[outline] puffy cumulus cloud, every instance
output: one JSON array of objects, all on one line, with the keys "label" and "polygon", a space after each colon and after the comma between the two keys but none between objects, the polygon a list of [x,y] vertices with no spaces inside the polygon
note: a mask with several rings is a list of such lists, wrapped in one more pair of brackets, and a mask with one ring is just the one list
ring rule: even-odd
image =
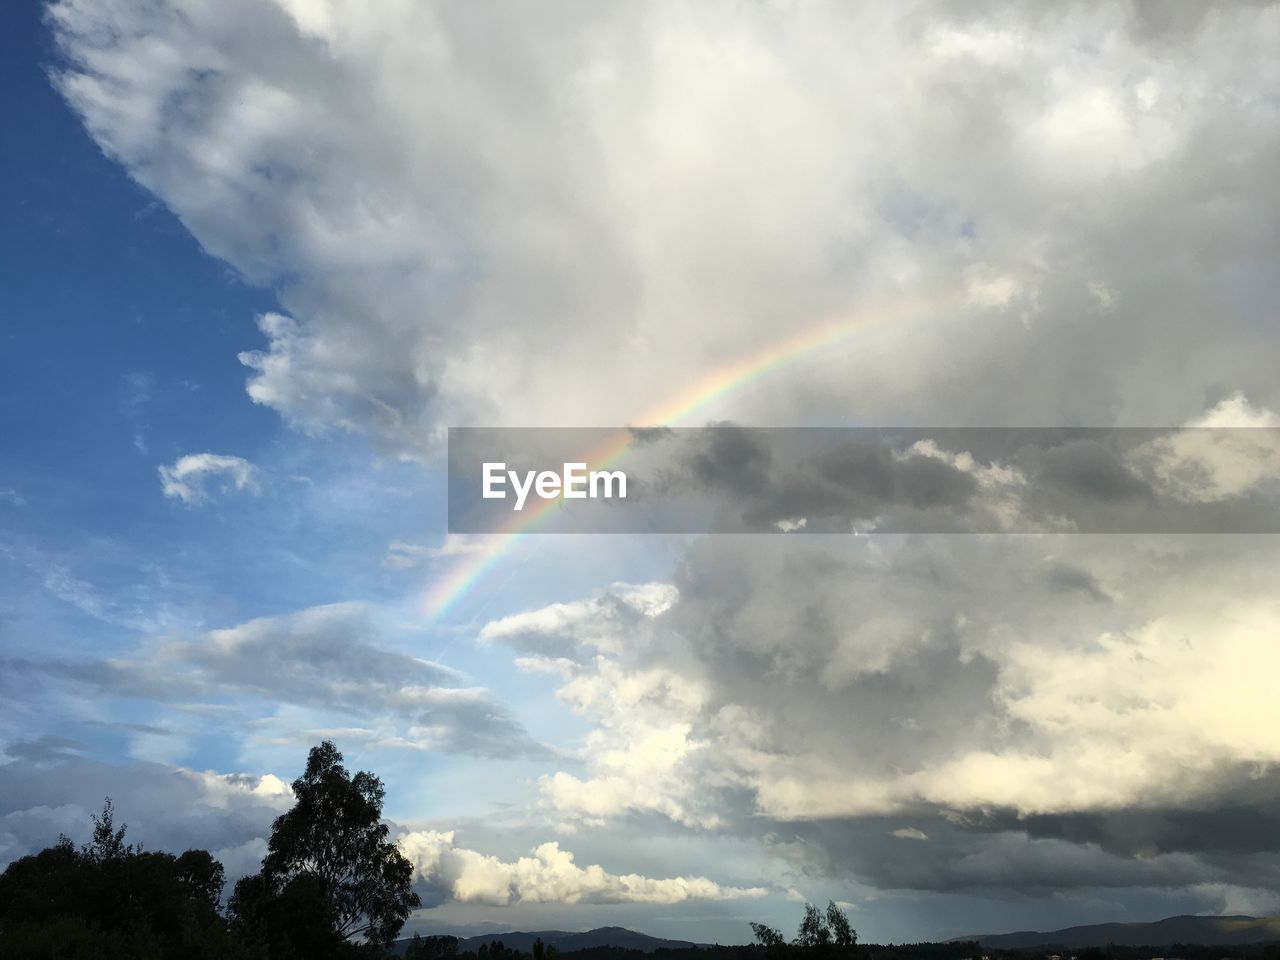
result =
[{"label": "puffy cumulus cloud", "polygon": [[86,685],[103,696],[181,703],[230,703],[253,716],[273,713],[283,704],[385,721],[385,729],[364,731],[369,745],[396,745],[497,757],[547,754],[547,748],[532,739],[512,712],[488,690],[471,685],[463,674],[437,663],[397,651],[387,644],[392,629],[377,609],[361,603],[337,603],[249,621],[230,628],[212,630],[195,639],[164,639],[131,656],[98,661],[8,660],[5,665],[15,676],[40,677]]},{"label": "puffy cumulus cloud", "polygon": [[114,799],[119,824],[128,824],[128,838],[149,848],[179,851],[192,847],[207,849],[226,866],[229,877],[234,878],[257,869],[273,819],[294,803],[290,785],[273,775],[222,774],[146,762],[107,764],[62,749],[33,759],[28,746],[9,743],[3,750],[15,760],[0,765],[0,865],[51,844],[61,832],[78,841],[87,840],[92,828],[90,815],[100,811],[104,796]]},{"label": "puffy cumulus cloud", "polygon": [[164,496],[180,500],[189,507],[199,505],[211,500],[210,486],[217,484],[221,493],[230,490],[257,492],[256,469],[244,458],[208,453],[181,456],[173,464],[159,466],[158,470]]},{"label": "puffy cumulus cloud", "polygon": [[694,900],[724,900],[765,896],[767,890],[758,887],[744,888],[721,885],[704,877],[677,877],[656,879],[636,874],[611,874],[598,865],[578,866],[571,852],[561,849],[557,842],[546,842],[536,847],[531,855],[508,861],[454,845],[454,832],[416,831],[403,834],[398,840],[399,847],[414,864],[417,883],[428,906],[447,900],[503,906],[521,903],[596,904],[625,903],[671,904]]},{"label": "puffy cumulus cloud", "polygon": [[[593,724],[582,746],[586,773],[555,772],[541,780],[545,802],[568,822],[594,823],[656,813],[688,826],[747,832],[810,856],[848,834],[830,868],[857,869],[885,884],[928,887],[1054,884],[1049,864],[1073,857],[1077,871],[1057,870],[1059,884],[1187,886],[1198,876],[1259,887],[1280,879],[1274,853],[1263,842],[1243,843],[1229,824],[1253,823],[1280,798],[1278,709],[1265,684],[1276,666],[1275,545],[1267,538],[1038,537],[758,539],[745,551],[737,538],[701,541],[689,552],[666,605],[642,608],[621,591],[577,605],[507,619],[523,666],[560,675],[559,698]],[[872,861],[894,859],[884,845],[919,837],[903,832],[903,817],[931,841],[892,869]],[[611,637],[620,609],[632,623],[622,644]],[[542,624],[551,643],[532,637]]]},{"label": "puffy cumulus cloud", "polygon": [[728,413],[747,422],[846,421],[851,409],[865,422],[1164,424],[1183,422],[1210,396],[1237,389],[1276,408],[1276,327],[1263,323],[1277,297],[1274,96],[1280,12],[1273,4],[1214,3],[1174,16],[1158,4],[1101,1],[1054,8],[994,3],[888,5],[605,3],[527,8],[500,4],[265,0],[59,0],[48,13],[66,59],[57,82],[98,143],[171,208],[209,251],[279,291],[284,310],[259,318],[264,344],[244,344],[250,395],[305,430],[362,430],[393,452],[417,456],[440,436],[441,423],[629,423],[719,365],[835,315],[864,316],[859,332],[757,391],[739,394]]},{"label": "puffy cumulus cloud", "polygon": [[1203,415],[1189,420],[1188,428],[1151,442],[1137,452],[1136,460],[1164,491],[1177,500],[1195,504],[1205,503],[1216,504],[1239,499],[1261,488],[1273,491],[1279,487],[1277,474],[1280,469],[1280,416],[1271,410],[1254,406],[1243,393],[1237,392],[1221,401]]}]

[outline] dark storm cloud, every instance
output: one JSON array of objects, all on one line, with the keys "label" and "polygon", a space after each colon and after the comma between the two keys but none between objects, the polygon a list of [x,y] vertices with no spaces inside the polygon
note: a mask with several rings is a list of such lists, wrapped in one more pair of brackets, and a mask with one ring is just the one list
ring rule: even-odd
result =
[{"label": "dark storm cloud", "polygon": [[1045,450],[1040,458],[1038,475],[1041,481],[1052,487],[1060,487],[1084,500],[1107,502],[1154,497],[1154,491],[1125,465],[1121,457],[1113,447],[1095,440],[1081,439],[1054,445]]},{"label": "dark storm cloud", "polygon": [[1111,598],[1101,587],[1092,573],[1080,567],[1064,562],[1051,562],[1045,569],[1044,578],[1047,585],[1054,591],[1068,593],[1075,591],[1082,593],[1099,602],[1105,602]]},{"label": "dark storm cloud", "polygon": [[719,423],[703,429],[679,432],[670,467],[663,465],[658,495],[710,494],[715,500],[722,525],[752,531],[770,531],[778,524],[804,519],[807,532],[846,532],[852,524],[871,521],[887,512],[905,511],[917,518],[931,513],[947,526],[955,522],[945,516],[962,516],[977,487],[973,478],[940,459],[897,450],[891,443],[876,439],[848,440],[831,432],[750,429]]},{"label": "dark storm cloud", "polygon": [[1140,857],[1118,855],[1089,843],[1031,836],[1017,829],[987,832],[956,826],[939,817],[920,813],[914,816],[779,824],[771,825],[768,841],[776,851],[813,875],[855,877],[880,888],[936,891],[1016,891],[1027,896],[1068,889],[1147,886],[1168,888],[1241,879],[1240,874],[1181,851]]},{"label": "dark storm cloud", "polygon": [[1202,810],[1140,809],[1025,816],[1006,810],[982,810],[960,815],[955,811],[923,805],[894,817],[840,818],[814,821],[742,822],[742,827],[753,832],[802,870],[817,876],[852,876],[878,887],[938,891],[980,889],[1042,894],[1065,889],[1145,886],[1173,888],[1215,883],[1254,888],[1275,888],[1280,882],[1280,779],[1273,773],[1251,802],[1227,786],[1249,776],[1243,766],[1223,772],[1221,806]]},{"label": "dark storm cloud", "polygon": [[769,488],[772,458],[767,442],[767,436],[731,425],[720,424],[694,434],[696,442],[685,452],[683,460],[689,479],[698,486],[723,489],[758,496]]},{"label": "dark storm cloud", "polygon": [[[882,532],[1018,532],[1048,530],[1083,532],[1250,532],[1275,529],[1280,485],[1280,432],[1263,430],[1049,429],[813,429],[758,429],[721,424],[671,434],[668,458],[659,464],[658,498],[703,494],[712,500],[704,513],[716,516],[715,529],[732,531],[847,532],[853,529]],[[1222,477],[1236,477],[1249,460],[1255,473],[1224,491]]]}]

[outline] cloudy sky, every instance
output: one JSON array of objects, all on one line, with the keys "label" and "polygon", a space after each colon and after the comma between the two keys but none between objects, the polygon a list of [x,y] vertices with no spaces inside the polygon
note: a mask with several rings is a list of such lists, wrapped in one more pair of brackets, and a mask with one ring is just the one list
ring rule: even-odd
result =
[{"label": "cloudy sky", "polygon": [[[1173,914],[1280,912],[1279,545],[1272,536],[1072,533],[834,536],[447,536],[444,439],[448,426],[622,426],[667,410],[685,426],[1279,426],[1280,192],[1280,7],[1265,2],[835,3],[765,0],[517,3],[326,0],[26,0],[2,14],[0,192],[0,862],[88,830],[88,816],[109,793],[133,838],[153,848],[207,847],[236,875],[254,869],[309,746],[326,737],[388,784],[387,810],[427,904],[406,929],[632,927],[663,936],[741,942],[757,918],[792,930],[803,900],[844,902],[864,939],[903,940]],[[1161,474],[1172,497],[1231,505],[1274,476],[1280,446],[1162,450],[1195,470]],[[690,388],[836,322],[849,331],[718,391]],[[1016,467],[937,447],[924,451],[977,489],[998,490]]]}]

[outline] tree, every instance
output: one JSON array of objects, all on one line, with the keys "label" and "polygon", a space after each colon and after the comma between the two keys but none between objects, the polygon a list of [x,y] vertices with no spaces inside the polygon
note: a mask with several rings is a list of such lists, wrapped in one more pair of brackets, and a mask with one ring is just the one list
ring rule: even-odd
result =
[{"label": "tree", "polygon": [[405,960],[454,960],[457,956],[458,938],[451,936],[429,936],[424,938],[419,934],[415,934],[404,954]]},{"label": "tree", "polygon": [[794,942],[798,946],[806,948],[824,948],[831,944],[832,934],[823,916],[814,905],[806,903],[804,917],[801,922]]},{"label": "tree", "polygon": [[125,827],[115,828],[113,804],[107,799],[101,814],[93,817],[93,839],[79,850],[63,835],[54,846],[12,862],[0,876],[0,956],[17,960],[27,957],[92,958],[96,960],[138,960],[179,957],[184,960],[244,958],[251,955],[229,932],[218,909],[224,878],[222,865],[205,850],[189,850],[177,857],[165,852],[145,852],[124,842]]},{"label": "tree", "polygon": [[104,799],[102,814],[90,814],[94,827],[91,842],[83,848],[83,854],[96,863],[102,863],[121,860],[133,854],[135,850],[133,846],[124,844],[123,839],[127,829],[127,825],[122,826],[117,832],[114,827],[114,804],[110,797]]},{"label": "tree", "polygon": [[793,949],[816,952],[820,956],[852,955],[857,945],[857,935],[843,910],[833,901],[829,901],[825,913],[813,905],[806,903],[804,916],[799,926],[795,940],[789,946],[779,931],[762,923],[750,923],[757,942],[765,949],[767,957],[774,958],[785,956]]},{"label": "tree", "polygon": [[477,960],[515,960],[519,956],[515,950],[507,948],[502,940],[496,940],[486,943],[481,943],[477,951]]},{"label": "tree", "polygon": [[829,901],[826,912],[826,921],[831,933],[831,938],[837,948],[850,949],[856,945],[857,939],[856,931],[851,927],[846,914],[838,907],[834,901]]},{"label": "tree", "polygon": [[765,949],[766,956],[771,959],[783,957],[788,951],[788,946],[784,937],[780,931],[765,924],[755,922],[751,922],[750,925],[757,942]]},{"label": "tree", "polygon": [[[291,784],[297,803],[274,821],[261,873],[238,882],[230,907],[237,924],[258,929],[261,939],[276,940],[283,921],[287,927],[307,931],[309,940],[322,935],[327,940],[346,942],[361,940],[380,946],[390,946],[412,909],[421,905],[419,897],[411,890],[413,867],[388,837],[388,827],[380,820],[385,793],[381,780],[365,770],[352,775],[342,766],[343,756],[329,740],[311,749],[304,774]],[[307,951],[318,956],[330,948],[320,943]],[[293,952],[301,952],[301,945],[294,941]],[[297,922],[305,914],[306,924]]]},{"label": "tree", "polygon": [[225,871],[221,863],[204,850],[187,850],[177,858],[174,865],[177,878],[188,890],[192,898],[207,905],[212,910],[218,909],[225,884]]}]

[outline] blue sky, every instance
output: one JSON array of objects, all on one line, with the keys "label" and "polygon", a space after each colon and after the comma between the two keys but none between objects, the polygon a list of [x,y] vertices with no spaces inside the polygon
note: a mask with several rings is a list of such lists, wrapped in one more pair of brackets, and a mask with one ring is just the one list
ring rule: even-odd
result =
[{"label": "blue sky", "polygon": [[[387,781],[387,809],[428,905],[409,928],[632,926],[658,935],[743,940],[749,918],[791,927],[804,900],[844,902],[866,939],[897,940],[1190,912],[1275,912],[1276,707],[1255,684],[1276,665],[1273,538],[1024,536],[982,538],[526,537],[441,618],[423,598],[494,545],[445,535],[443,437],[447,426],[615,426],[687,393],[689,385],[838,316],[868,315],[855,334],[716,398],[697,417],[771,426],[812,424],[1278,426],[1275,246],[1275,5],[1209,5],[1196,15],[1101,1],[1050,15],[986,5],[924,4],[910,16],[838,5],[592,6],[401,4],[378,18],[340,0],[110,0],[11,5],[3,15],[0,96],[9,133],[0,149],[0,746],[0,861],[83,832],[105,793],[148,846],[206,845],[236,874],[253,868],[309,745],[326,736]],[[1236,472],[1240,450],[1159,449],[1159,455],[1207,480],[1198,495],[1228,499],[1266,480]],[[1017,519],[1014,468],[939,450]]]}]

